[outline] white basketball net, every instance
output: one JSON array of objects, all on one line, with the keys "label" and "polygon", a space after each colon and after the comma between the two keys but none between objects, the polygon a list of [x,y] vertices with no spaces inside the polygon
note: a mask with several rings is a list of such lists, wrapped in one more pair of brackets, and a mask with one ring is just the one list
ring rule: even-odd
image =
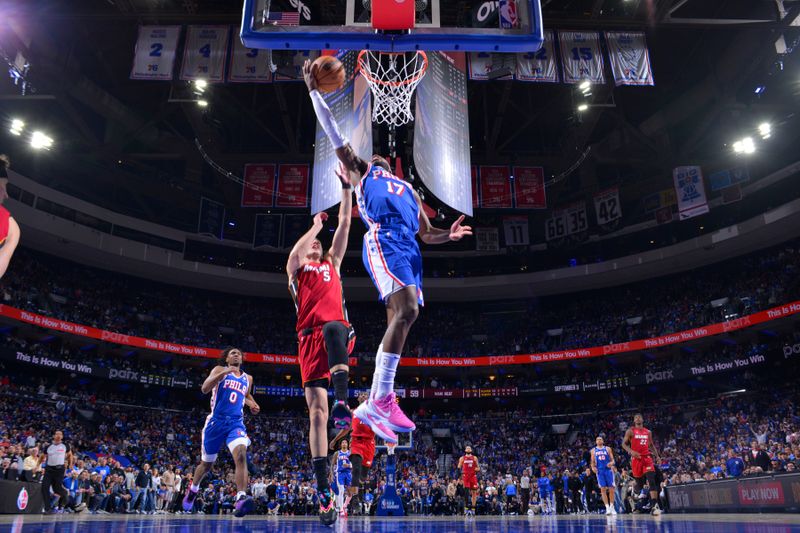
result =
[{"label": "white basketball net", "polygon": [[411,101],[415,89],[425,75],[428,65],[427,55],[423,52],[396,53],[376,52],[364,50],[359,54],[358,61],[359,71],[369,84],[373,97],[373,122],[394,127],[413,121],[413,115],[411,109]]}]

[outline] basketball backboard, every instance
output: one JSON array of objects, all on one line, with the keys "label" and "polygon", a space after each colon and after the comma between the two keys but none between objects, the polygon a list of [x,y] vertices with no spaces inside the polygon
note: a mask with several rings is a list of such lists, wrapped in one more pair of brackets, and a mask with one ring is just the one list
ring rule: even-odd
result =
[{"label": "basketball backboard", "polygon": [[[459,0],[415,0],[416,26],[409,31],[389,34],[375,31],[372,26],[371,0],[244,0],[241,39],[247,47],[277,50],[309,50],[332,49],[388,51],[400,52],[420,50],[433,51],[530,52],[540,49],[543,39],[543,33],[540,0]],[[395,0],[400,2],[413,0]]]}]

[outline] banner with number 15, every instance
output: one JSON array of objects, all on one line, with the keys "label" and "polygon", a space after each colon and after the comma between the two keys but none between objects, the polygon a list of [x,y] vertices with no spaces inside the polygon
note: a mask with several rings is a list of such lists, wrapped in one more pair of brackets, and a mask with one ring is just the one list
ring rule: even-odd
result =
[{"label": "banner with number 15", "polygon": [[225,66],[227,56],[228,40],[230,30],[229,26],[189,26],[185,44],[183,63],[181,71],[181,79],[189,81],[203,79],[209,82],[222,82],[224,78]]},{"label": "banner with number 15", "polygon": [[135,51],[133,66],[131,71],[130,78],[140,80],[172,80],[178,40],[181,30],[181,26],[140,26]]}]

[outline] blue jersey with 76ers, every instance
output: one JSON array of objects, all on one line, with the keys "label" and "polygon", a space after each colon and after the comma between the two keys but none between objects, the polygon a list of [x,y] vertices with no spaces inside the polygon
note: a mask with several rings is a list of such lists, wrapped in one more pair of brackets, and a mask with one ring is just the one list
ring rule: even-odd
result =
[{"label": "blue jersey with 76ers", "polygon": [[212,418],[243,418],[243,413],[244,401],[247,395],[249,387],[248,375],[244,373],[237,377],[234,373],[230,373],[212,390],[211,403],[211,414]]},{"label": "blue jersey with 76ers", "polygon": [[594,452],[596,467],[600,470],[608,470],[609,468],[610,456],[607,447],[603,446],[604,447],[595,447]]},{"label": "blue jersey with 76ers", "polygon": [[356,188],[357,204],[361,218],[370,230],[376,225],[385,228],[397,228],[404,227],[412,235],[416,235],[419,229],[419,209],[410,184],[378,166],[372,165]]}]

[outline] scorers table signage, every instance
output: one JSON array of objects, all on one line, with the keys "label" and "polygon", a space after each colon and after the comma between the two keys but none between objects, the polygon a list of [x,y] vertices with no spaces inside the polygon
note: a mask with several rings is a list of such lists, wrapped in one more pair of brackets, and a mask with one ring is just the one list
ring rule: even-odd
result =
[{"label": "scorers table signage", "polygon": [[798,512],[800,508],[800,474],[787,474],[772,476],[763,476],[668,486],[666,490],[671,512],[755,512],[759,511],[776,512]]}]

